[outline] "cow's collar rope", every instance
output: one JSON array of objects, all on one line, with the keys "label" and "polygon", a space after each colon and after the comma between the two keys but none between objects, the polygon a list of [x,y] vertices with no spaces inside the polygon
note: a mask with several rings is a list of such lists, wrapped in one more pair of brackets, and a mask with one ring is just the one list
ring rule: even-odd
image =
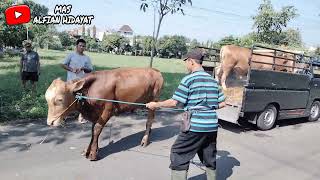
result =
[{"label": "cow's collar rope", "polygon": [[[77,99],[75,100],[81,101],[83,99],[95,100],[109,102],[116,103],[127,104],[131,105],[144,106],[145,108],[146,104],[142,103],[136,103],[123,101],[115,100],[106,99],[91,97],[84,96],[80,93],[77,93],[75,97]],[[185,111],[184,109],[170,108],[161,108],[161,110],[166,111]]]},{"label": "cow's collar rope", "polygon": [[79,100],[76,98],[64,111],[56,118],[60,118],[63,114],[64,116],[64,112],[65,114],[67,110],[68,111],[73,105],[75,103]]}]

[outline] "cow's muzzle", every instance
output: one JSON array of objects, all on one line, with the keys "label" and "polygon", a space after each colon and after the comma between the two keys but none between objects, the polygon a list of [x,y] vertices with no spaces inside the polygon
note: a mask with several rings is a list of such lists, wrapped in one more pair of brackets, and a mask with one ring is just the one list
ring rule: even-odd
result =
[{"label": "cow's muzzle", "polygon": [[62,125],[63,123],[63,119],[62,118],[50,119],[48,117],[47,121],[47,125],[56,127]]}]

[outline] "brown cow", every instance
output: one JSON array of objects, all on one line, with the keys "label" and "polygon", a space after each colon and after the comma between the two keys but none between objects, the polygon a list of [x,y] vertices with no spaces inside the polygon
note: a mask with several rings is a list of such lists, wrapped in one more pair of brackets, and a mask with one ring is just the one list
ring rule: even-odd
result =
[{"label": "brown cow", "polygon": [[[99,98],[131,102],[145,103],[158,100],[163,83],[163,78],[161,74],[158,70],[150,68],[120,68],[111,70],[95,72],[79,80],[75,80],[71,82],[65,82],[60,79],[54,80],[47,90],[45,95],[48,105],[48,112],[47,125],[58,126],[64,121],[64,117],[69,113],[73,111],[79,111],[84,117],[93,123],[92,130],[92,135],[90,143],[84,153],[89,160],[97,160],[98,138],[103,128],[109,119],[114,115],[127,111],[131,111],[137,108],[137,106],[131,105],[114,103],[94,100],[82,100],[82,102],[75,101],[75,93],[80,92],[85,96]],[[149,141],[149,136],[154,118],[154,111],[150,110],[148,112],[148,119],[146,123],[146,130],[140,145],[146,146]]]},{"label": "brown cow", "polygon": [[[225,90],[226,88],[226,80],[232,70],[239,76],[246,76],[248,72],[249,68],[249,60],[251,53],[250,49],[237,46],[233,45],[227,45],[222,47],[220,53],[220,57],[221,63],[219,68],[217,68],[217,79]],[[266,64],[261,64],[264,63],[273,63],[273,57],[269,57],[258,55],[253,55],[251,60],[256,61],[263,63],[255,63],[253,61],[251,67],[254,69],[261,69],[272,70],[272,65]],[[292,66],[294,62],[286,59],[275,58],[276,63],[275,68],[276,71],[289,71],[293,69],[291,68],[278,65]],[[280,57],[291,59],[294,57],[287,53],[283,53]],[[257,52],[260,54],[268,55],[270,56],[274,56],[273,52]]]}]

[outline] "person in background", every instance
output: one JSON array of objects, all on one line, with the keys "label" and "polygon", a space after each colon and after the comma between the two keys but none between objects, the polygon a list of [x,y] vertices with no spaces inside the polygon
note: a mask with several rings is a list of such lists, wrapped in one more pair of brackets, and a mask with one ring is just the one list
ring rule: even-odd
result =
[{"label": "person in background", "polygon": [[32,50],[32,42],[28,40],[27,40],[23,42],[25,50],[25,51],[22,55],[20,62],[20,72],[22,83],[23,88],[26,90],[26,84],[29,80],[32,86],[32,92],[35,93],[36,91],[36,81],[37,83],[39,78],[40,72],[40,62],[38,53]]},{"label": "person in background", "polygon": [[[61,64],[62,68],[66,70],[67,72],[67,81],[71,81],[77,79],[79,79],[83,77],[88,73],[92,72],[93,70],[92,64],[90,59],[86,54],[85,56],[84,52],[86,48],[86,41],[82,39],[78,39],[76,42],[76,48],[75,52],[70,53]],[[82,114],[79,114],[78,119],[79,123],[84,123],[88,121],[83,118]]]}]

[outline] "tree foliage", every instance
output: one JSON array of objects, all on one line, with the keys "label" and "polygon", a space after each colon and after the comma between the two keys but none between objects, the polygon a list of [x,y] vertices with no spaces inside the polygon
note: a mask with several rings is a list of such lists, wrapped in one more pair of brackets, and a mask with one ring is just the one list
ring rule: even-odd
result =
[{"label": "tree foliage", "polygon": [[144,54],[145,55],[151,55],[151,53],[153,45],[153,40],[152,36],[144,36],[142,39],[142,46]]},{"label": "tree foliage", "polygon": [[151,50],[151,56],[150,67],[152,67],[154,52],[156,51],[157,47],[156,47],[159,34],[160,30],[164,17],[170,13],[170,14],[174,14],[178,12],[182,12],[180,13],[184,14],[183,6],[189,3],[192,5],[192,1],[190,0],[141,0],[141,4],[140,9],[144,11],[146,11],[149,6],[153,6],[154,10],[157,11],[158,17],[157,27],[155,31],[154,29],[153,36],[153,40],[154,38],[153,45],[153,46]]},{"label": "tree foliage", "polygon": [[75,38],[72,37],[65,31],[61,32],[60,31],[59,35],[58,35],[61,42],[62,46],[67,47],[71,46],[75,44]]},{"label": "tree foliage", "polygon": [[258,41],[265,43],[271,44],[280,45],[280,44],[282,40],[282,34],[283,30],[287,27],[288,23],[296,17],[298,16],[297,11],[297,9],[293,6],[288,6],[282,7],[281,11],[276,11],[271,3],[271,0],[263,0],[258,9],[258,13],[257,15],[253,17],[254,23],[254,28],[256,28]]},{"label": "tree foliage", "polygon": [[217,42],[215,44],[216,47],[221,47],[225,45],[232,45],[232,44],[236,45],[240,45],[240,39],[235,37],[231,35],[232,36],[227,36],[223,38]]},{"label": "tree foliage", "polygon": [[[2,19],[0,22],[0,45],[5,46],[17,47],[21,47],[22,45],[23,40],[27,39],[27,26],[28,28],[28,34],[30,39],[32,40],[42,34],[47,30],[47,26],[41,25],[43,26],[27,24],[11,26],[7,25],[4,20],[5,18],[3,13],[0,14],[0,19]],[[36,16],[40,16],[48,14],[48,8],[42,5],[38,4],[33,1],[28,0],[24,0],[23,3],[29,6],[31,10],[31,19]],[[3,12],[14,3],[16,2],[12,0],[7,0],[9,1],[1,1],[0,4],[0,12]],[[42,29],[38,31],[38,32],[42,32],[40,34],[37,33],[37,29]]]},{"label": "tree foliage", "polygon": [[115,34],[106,35],[103,40],[102,43],[104,47],[107,51],[115,50],[126,51],[130,42],[126,37],[124,37],[117,33],[113,33]]},{"label": "tree foliage", "polygon": [[192,39],[189,43],[188,51],[189,50],[196,48],[196,47],[201,45],[201,43],[196,40],[198,39]]},{"label": "tree foliage", "polygon": [[301,34],[299,30],[297,29],[289,29],[287,30],[282,32],[280,36],[280,45],[284,45],[294,47],[299,47],[303,46],[303,44]]},{"label": "tree foliage", "polygon": [[183,36],[173,35],[175,36],[165,36],[159,39],[158,43],[158,52],[161,57],[165,57],[172,58],[170,57],[181,58],[182,54],[186,54],[187,50],[187,38]]}]

